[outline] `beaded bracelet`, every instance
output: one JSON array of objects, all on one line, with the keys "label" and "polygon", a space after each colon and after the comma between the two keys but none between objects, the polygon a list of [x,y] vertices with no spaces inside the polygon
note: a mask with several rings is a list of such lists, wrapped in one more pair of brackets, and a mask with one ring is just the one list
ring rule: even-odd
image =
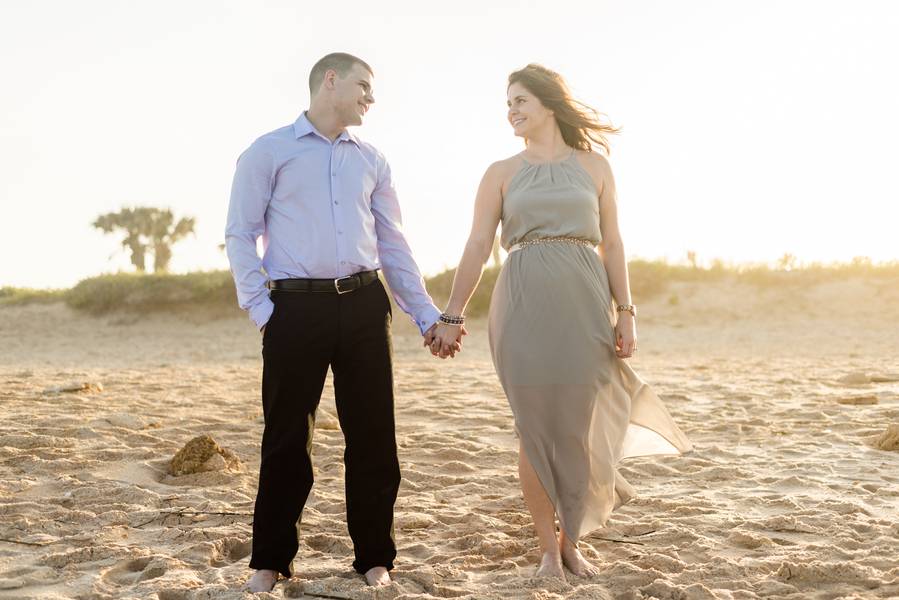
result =
[{"label": "beaded bracelet", "polygon": [[449,325],[455,325],[460,326],[464,324],[465,319],[464,315],[455,316],[453,315],[449,315],[446,313],[442,313],[438,320],[442,323]]},{"label": "beaded bracelet", "polygon": [[619,312],[628,312],[634,317],[636,317],[636,306],[632,304],[627,305],[618,305],[616,309],[618,313]]}]

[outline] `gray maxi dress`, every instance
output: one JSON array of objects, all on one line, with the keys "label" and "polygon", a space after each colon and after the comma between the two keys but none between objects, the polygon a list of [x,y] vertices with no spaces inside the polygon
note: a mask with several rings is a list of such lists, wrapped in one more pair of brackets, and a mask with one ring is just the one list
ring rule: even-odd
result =
[{"label": "gray maxi dress", "polygon": [[[510,253],[496,281],[489,312],[489,338],[494,365],[513,412],[516,429],[526,453],[555,508],[567,536],[574,540],[605,524],[612,510],[634,497],[634,490],[616,470],[618,462],[628,457],[684,453],[692,447],[657,396],[615,352],[615,313],[606,270],[595,248],[600,241],[598,193],[592,180],[573,154],[563,161],[543,164],[524,163],[510,183],[502,207],[502,246]],[[578,238],[589,243],[581,244],[565,241],[547,241],[516,248],[520,243],[552,237]]]}]

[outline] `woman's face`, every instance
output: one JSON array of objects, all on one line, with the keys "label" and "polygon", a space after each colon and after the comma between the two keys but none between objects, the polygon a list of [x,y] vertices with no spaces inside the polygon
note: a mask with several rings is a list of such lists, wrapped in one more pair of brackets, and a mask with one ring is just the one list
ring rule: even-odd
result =
[{"label": "woman's face", "polygon": [[553,118],[553,113],[541,104],[539,99],[529,91],[520,83],[516,82],[509,86],[507,93],[507,101],[508,109],[507,118],[513,129],[515,135],[524,138],[530,137],[527,133],[536,131],[545,125],[548,120]]}]

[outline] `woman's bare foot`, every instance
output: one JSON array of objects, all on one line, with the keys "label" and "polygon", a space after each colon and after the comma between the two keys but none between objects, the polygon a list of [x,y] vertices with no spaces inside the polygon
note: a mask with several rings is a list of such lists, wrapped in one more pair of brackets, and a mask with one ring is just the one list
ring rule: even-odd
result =
[{"label": "woman's bare foot", "polygon": [[365,574],[365,578],[369,586],[379,587],[389,585],[391,581],[388,571],[385,567],[379,566],[369,569]]},{"label": "woman's bare foot", "polygon": [[560,550],[562,561],[565,567],[575,575],[579,577],[592,577],[598,575],[598,569],[588,562],[577,548],[566,539],[560,546]]},{"label": "woman's bare foot", "polygon": [[548,552],[543,554],[540,565],[537,570],[535,576],[538,577],[556,577],[564,580],[564,572],[560,555],[555,553]]},{"label": "woman's bare foot", "polygon": [[264,569],[260,569],[255,572],[245,585],[245,590],[252,593],[265,592],[270,592],[273,588],[278,579],[279,575],[277,571]]}]

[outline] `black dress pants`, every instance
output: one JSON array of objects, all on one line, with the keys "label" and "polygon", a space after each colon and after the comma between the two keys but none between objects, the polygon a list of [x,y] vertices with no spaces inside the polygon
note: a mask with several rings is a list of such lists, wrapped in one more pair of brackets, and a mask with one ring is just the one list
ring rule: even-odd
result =
[{"label": "black dress pants", "polygon": [[337,413],[345,441],[344,463],[347,522],[355,553],[354,570],[363,573],[376,565],[392,569],[396,551],[393,536],[393,509],[400,481],[395,435],[391,340],[390,336],[391,308],[384,288],[379,280],[341,296],[335,293],[272,291],[274,311],[263,332],[263,368],[262,397],[265,422],[258,490],[254,512],[251,568],[275,570],[288,577],[298,546],[297,524],[313,483],[311,452],[315,415],[329,366],[333,374]]}]

